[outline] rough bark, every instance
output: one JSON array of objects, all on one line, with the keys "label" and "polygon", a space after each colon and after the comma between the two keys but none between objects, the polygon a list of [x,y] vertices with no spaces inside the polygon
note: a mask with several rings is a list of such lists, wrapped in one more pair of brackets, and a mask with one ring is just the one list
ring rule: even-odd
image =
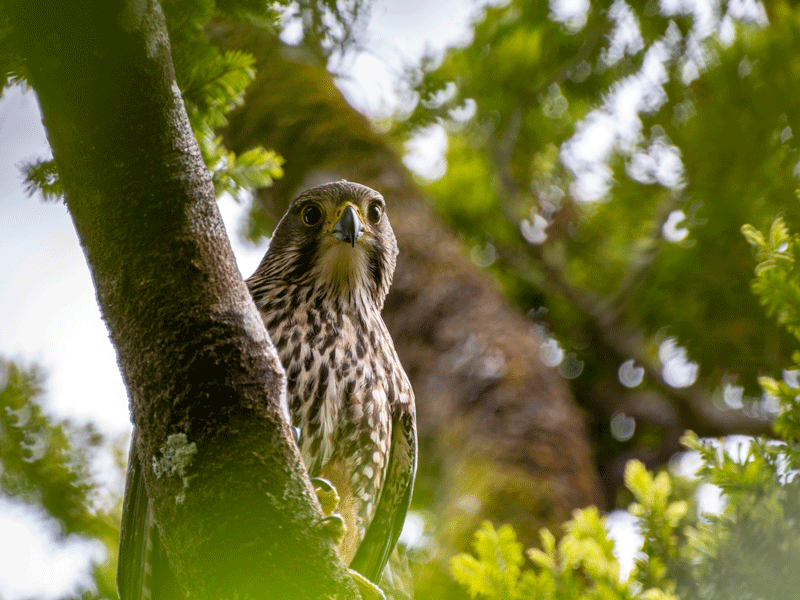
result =
[{"label": "rough bark", "polygon": [[256,56],[259,75],[247,94],[243,108],[230,116],[225,141],[236,152],[257,144],[278,150],[286,159],[284,178],[256,198],[255,223],[259,227],[264,214],[279,215],[299,188],[342,177],[374,187],[385,195],[400,251],[394,282],[383,314],[416,393],[420,436],[422,443],[418,489],[429,496],[416,502],[435,512],[442,559],[456,549],[465,549],[478,521],[513,522],[525,543],[534,543],[539,526],[555,528],[578,507],[602,502],[601,486],[595,470],[583,418],[560,376],[539,361],[539,339],[528,321],[500,295],[493,280],[470,263],[454,235],[443,227],[386,139],[372,129],[364,118],[346,103],[323,68],[302,61],[299,50],[287,48],[255,29],[216,23],[206,30],[215,42],[227,48],[242,48]]},{"label": "rough bark", "polygon": [[[167,470],[158,478],[154,468],[146,468],[146,484],[173,568],[191,598],[353,598],[358,596],[331,542],[319,533],[317,508],[287,426],[279,414],[278,399],[283,387],[283,372],[257,312],[240,277],[215,202],[212,186],[191,131],[173,74],[166,31],[159,5],[153,1],[104,0],[96,3],[74,0],[33,3],[24,0],[5,2],[17,40],[28,65],[71,214],[95,282],[98,300],[115,346],[139,431],[138,452],[144,466],[156,463]],[[189,454],[188,462],[169,454],[168,439]]]}]

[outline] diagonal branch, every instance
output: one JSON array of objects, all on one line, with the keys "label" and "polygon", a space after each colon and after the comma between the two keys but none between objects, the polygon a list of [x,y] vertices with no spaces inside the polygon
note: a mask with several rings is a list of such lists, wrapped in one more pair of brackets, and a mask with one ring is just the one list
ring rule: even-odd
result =
[{"label": "diagonal branch", "polygon": [[513,110],[503,130],[489,140],[491,155],[498,177],[500,192],[507,201],[500,204],[503,216],[517,232],[517,246],[526,249],[522,252],[500,245],[497,249],[502,260],[522,276],[540,270],[544,277],[532,276],[528,281],[535,287],[547,287],[566,298],[572,306],[587,318],[596,338],[619,363],[632,359],[644,368],[645,372],[662,394],[676,405],[681,428],[690,428],[700,435],[719,436],[734,433],[754,435],[769,435],[772,431],[771,419],[748,415],[744,412],[717,408],[698,384],[685,388],[674,388],[665,382],[659,364],[646,351],[638,328],[624,319],[623,309],[635,290],[640,286],[652,268],[664,243],[660,232],[665,221],[680,199],[676,192],[660,207],[649,233],[648,250],[638,255],[613,295],[606,299],[594,298],[587,292],[578,288],[564,276],[563,271],[539,246],[532,246],[521,236],[515,211],[524,195],[511,169],[512,157],[519,136],[523,110],[518,104]]},{"label": "diagonal branch", "polygon": [[528,257],[522,257],[504,248],[497,249],[503,259],[515,265],[516,272],[521,273],[531,272],[532,266],[531,261],[535,261],[544,273],[544,277],[536,279],[533,283],[538,286],[547,285],[555,292],[564,296],[572,306],[586,317],[596,337],[620,364],[626,360],[631,359],[644,368],[646,374],[663,395],[676,405],[682,428],[691,428],[701,436],[720,436],[734,433],[750,435],[769,435],[772,430],[772,420],[750,415],[745,412],[716,408],[706,392],[697,384],[684,388],[675,388],[668,385],[663,377],[660,366],[644,349],[641,333],[614,310],[607,309],[604,302],[577,288],[563,276],[563,272],[535,248],[526,245]]},{"label": "diagonal branch", "polygon": [[330,540],[317,528],[320,514],[280,407],[284,376],[273,347],[240,276],[215,203],[213,188],[192,133],[175,80],[163,15],[156,1],[12,0],[5,4],[19,49],[27,61],[70,210],[96,286],[98,300],[116,349],[138,431],[138,454],[145,471],[146,486],[169,558],[183,587],[191,598],[357,598],[357,593]]}]

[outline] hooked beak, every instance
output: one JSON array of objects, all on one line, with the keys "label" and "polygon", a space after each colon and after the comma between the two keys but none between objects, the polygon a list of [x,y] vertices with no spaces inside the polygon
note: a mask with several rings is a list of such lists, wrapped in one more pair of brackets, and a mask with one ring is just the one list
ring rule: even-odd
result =
[{"label": "hooked beak", "polygon": [[364,228],[353,206],[347,206],[338,222],[334,226],[332,231],[334,236],[339,240],[345,242],[350,243],[351,247],[355,246],[356,241],[358,241],[362,235]]}]

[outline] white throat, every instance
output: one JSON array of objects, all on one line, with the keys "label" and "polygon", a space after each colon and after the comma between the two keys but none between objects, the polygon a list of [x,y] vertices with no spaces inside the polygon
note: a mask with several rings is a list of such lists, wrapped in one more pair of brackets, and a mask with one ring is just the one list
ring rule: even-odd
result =
[{"label": "white throat", "polygon": [[345,306],[352,303],[364,307],[371,306],[375,301],[370,299],[373,285],[371,285],[370,274],[369,258],[364,247],[357,243],[354,247],[338,241],[321,245],[314,278],[317,283],[317,289],[323,290],[331,296],[331,300],[339,297]]}]

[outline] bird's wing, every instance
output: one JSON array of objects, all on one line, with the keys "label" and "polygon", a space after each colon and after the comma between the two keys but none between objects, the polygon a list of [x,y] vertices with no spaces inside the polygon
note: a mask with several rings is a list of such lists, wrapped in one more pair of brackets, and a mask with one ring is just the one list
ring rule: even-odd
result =
[{"label": "bird's wing", "polygon": [[417,454],[417,442],[415,422],[411,407],[407,404],[397,404],[392,409],[392,438],[390,456],[379,502],[374,515],[351,563],[350,568],[360,573],[369,580],[377,583],[391,552],[395,545],[402,529],[410,502],[416,470]]},{"label": "bird's wing", "polygon": [[164,600],[182,597],[166,556],[165,549],[161,543],[152,508],[146,491],[142,466],[136,451],[136,430],[134,429],[129,458],[121,525],[117,575],[117,586],[120,600]]},{"label": "bird's wing", "polygon": [[130,450],[121,525],[117,577],[118,592],[121,600],[145,600],[150,598],[149,580],[150,566],[150,557],[152,548],[153,515],[145,488],[141,465],[136,450],[136,431],[134,430]]}]

